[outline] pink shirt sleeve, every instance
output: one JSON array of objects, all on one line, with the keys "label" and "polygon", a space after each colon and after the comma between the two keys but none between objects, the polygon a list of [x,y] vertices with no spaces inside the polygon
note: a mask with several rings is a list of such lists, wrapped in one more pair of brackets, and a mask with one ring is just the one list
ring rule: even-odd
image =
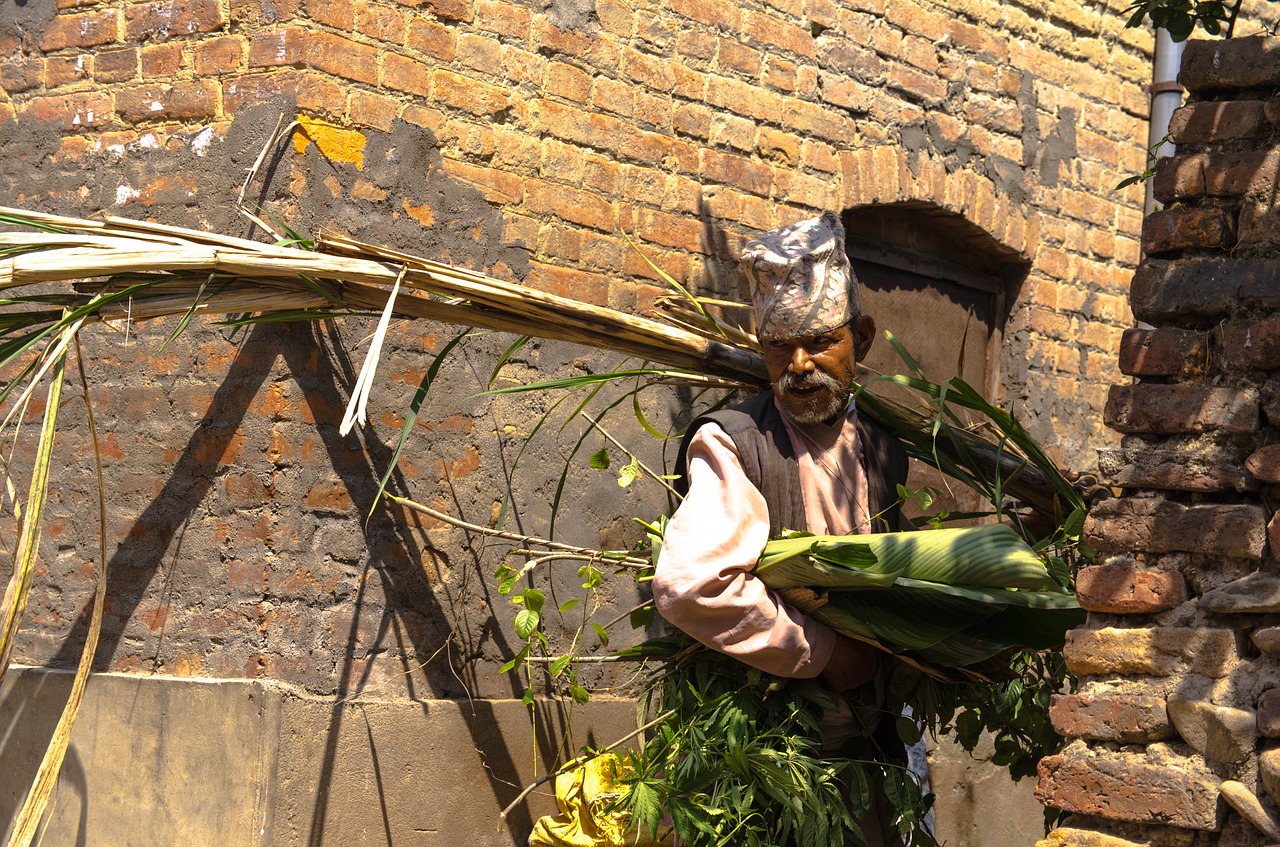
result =
[{"label": "pink shirt sleeve", "polygon": [[700,642],[777,677],[816,677],[829,661],[836,637],[834,631],[783,602],[750,572],[769,538],[769,520],[764,498],[746,477],[733,441],[718,425],[706,424],[697,431],[687,453],[690,490],[668,526],[652,586],[656,605],[663,617]]}]

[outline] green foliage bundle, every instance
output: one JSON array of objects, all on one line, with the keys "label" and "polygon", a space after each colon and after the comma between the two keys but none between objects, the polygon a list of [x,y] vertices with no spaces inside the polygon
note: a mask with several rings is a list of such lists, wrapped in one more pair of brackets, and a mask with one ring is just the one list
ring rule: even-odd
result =
[{"label": "green foliage bundle", "polygon": [[857,847],[866,843],[858,822],[876,814],[875,800],[882,797],[888,824],[908,843],[928,847],[936,843],[922,823],[933,798],[923,795],[918,782],[903,764],[844,755],[822,756],[818,752],[819,721],[824,711],[836,707],[831,694],[813,683],[774,678],[677,637],[666,641],[674,653],[649,682],[651,708],[671,717],[659,722],[642,749],[625,753],[623,783],[630,789],[622,802],[636,827],[658,835],[672,828],[684,845],[746,845],[750,847]]}]

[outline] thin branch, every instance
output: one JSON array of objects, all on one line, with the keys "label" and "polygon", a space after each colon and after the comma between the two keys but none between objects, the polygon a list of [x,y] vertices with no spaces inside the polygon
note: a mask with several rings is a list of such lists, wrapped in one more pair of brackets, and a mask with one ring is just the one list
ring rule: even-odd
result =
[{"label": "thin branch", "polygon": [[532,791],[549,781],[599,756],[614,750],[633,738],[651,729],[675,714],[675,710],[669,710],[631,732],[604,748],[596,752],[577,757],[557,770],[540,778],[523,790],[500,814],[500,819],[505,822],[507,815],[527,797]]},{"label": "thin branch", "polygon": [[642,569],[650,567],[650,561],[633,557],[628,557],[621,559],[607,559],[598,554],[570,553],[541,554],[531,550],[523,549],[518,549],[511,552],[518,555],[537,556],[533,563],[538,564],[549,561],[558,560],[569,560],[594,562],[606,565],[615,565],[635,569]]},{"label": "thin branch", "polygon": [[607,623],[602,626],[606,631],[624,619],[628,619],[631,615],[648,607],[654,606],[654,602],[650,599],[642,602],[633,608],[622,613]]},{"label": "thin branch", "polygon": [[[629,657],[607,655],[605,656],[580,656],[573,659],[574,664],[589,663],[604,663],[627,662],[634,661]],[[561,656],[528,656],[524,661],[534,664],[552,664],[565,657]]]},{"label": "thin branch", "polygon": [[550,549],[579,555],[610,563],[625,563],[631,565],[638,563],[649,564],[645,561],[630,557],[615,559],[606,556],[604,551],[570,545],[552,541],[531,535],[525,535],[498,530],[468,522],[439,511],[412,500],[388,493],[384,495],[394,503],[410,510],[424,514],[463,529],[492,537],[513,541],[522,544],[534,544]]},{"label": "thin branch", "polygon": [[597,420],[593,419],[584,412],[579,412],[579,415],[616,447],[621,450],[635,462],[638,467],[661,484],[680,501],[683,497],[670,484],[646,465],[634,454],[600,425]]}]

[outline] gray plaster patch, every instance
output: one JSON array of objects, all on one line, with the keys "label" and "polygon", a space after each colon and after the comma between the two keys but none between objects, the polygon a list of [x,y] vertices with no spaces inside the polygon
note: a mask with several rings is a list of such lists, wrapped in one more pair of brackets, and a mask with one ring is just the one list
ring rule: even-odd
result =
[{"label": "gray plaster patch", "polygon": [[544,0],[544,8],[547,12],[549,20],[560,29],[570,29],[586,32],[593,32],[599,29],[599,20],[596,12],[594,0]]},{"label": "gray plaster patch", "polygon": [[55,0],[12,0],[4,3],[3,12],[0,16],[0,43],[12,38],[17,40],[22,53],[37,53],[40,36],[45,32],[57,13],[57,5]]}]

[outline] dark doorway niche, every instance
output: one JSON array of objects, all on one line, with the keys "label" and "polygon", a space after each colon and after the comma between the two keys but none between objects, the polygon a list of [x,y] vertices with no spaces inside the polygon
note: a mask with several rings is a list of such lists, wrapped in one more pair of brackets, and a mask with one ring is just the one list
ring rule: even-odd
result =
[{"label": "dark doorway niche", "polygon": [[[923,201],[858,207],[845,211],[846,249],[862,288],[862,309],[875,318],[879,336],[864,364],[863,380],[878,374],[910,373],[909,368],[882,335],[887,329],[901,342],[929,380],[941,384],[958,375],[997,406],[1001,396],[1000,364],[1003,330],[1010,302],[1025,278],[1030,264],[1018,253],[994,240],[990,235],[961,216]],[[908,485],[914,488],[930,487],[954,494],[943,505],[954,513],[988,509],[960,484],[947,485],[937,471],[914,461]],[[878,393],[916,406],[914,396],[882,382],[872,386]]]}]

